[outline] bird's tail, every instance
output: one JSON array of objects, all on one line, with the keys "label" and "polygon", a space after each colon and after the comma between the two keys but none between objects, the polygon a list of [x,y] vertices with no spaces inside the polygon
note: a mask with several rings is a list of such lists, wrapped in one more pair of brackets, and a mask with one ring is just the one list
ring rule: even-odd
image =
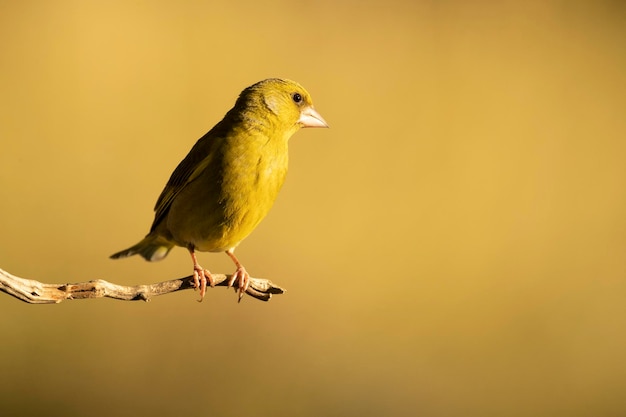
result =
[{"label": "bird's tail", "polygon": [[116,253],[110,256],[111,259],[117,259],[135,255],[138,254],[148,261],[157,261],[165,258],[174,245],[160,236],[148,234],[145,238],[135,245],[129,248]]}]

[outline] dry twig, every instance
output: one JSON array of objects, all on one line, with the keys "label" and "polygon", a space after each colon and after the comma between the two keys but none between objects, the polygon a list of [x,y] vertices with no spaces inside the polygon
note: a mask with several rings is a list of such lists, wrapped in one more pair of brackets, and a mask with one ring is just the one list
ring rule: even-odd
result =
[{"label": "dry twig", "polygon": [[[12,275],[0,268],[0,290],[30,304],[42,304],[59,303],[68,299],[85,299],[109,297],[120,300],[131,301],[141,300],[148,301],[153,297],[187,289],[193,289],[193,276],[186,277],[147,285],[125,286],[111,283],[101,279],[77,283],[65,284],[47,284],[34,280],[22,278]],[[273,294],[282,294],[285,290],[266,279],[250,278],[250,284],[246,294],[263,301],[268,301]],[[217,286],[227,286],[230,275],[220,274],[212,274]]]}]

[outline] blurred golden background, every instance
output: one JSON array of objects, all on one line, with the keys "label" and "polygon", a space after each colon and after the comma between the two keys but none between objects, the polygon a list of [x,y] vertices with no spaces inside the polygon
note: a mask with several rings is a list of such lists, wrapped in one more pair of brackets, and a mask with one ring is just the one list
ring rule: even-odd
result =
[{"label": "blurred golden background", "polygon": [[[192,266],[185,249],[175,249],[165,261],[150,264],[138,258],[112,262],[107,256],[138,241],[148,230],[153,217],[152,208],[169,175],[199,137],[223,117],[242,88],[267,77],[289,77],[306,86],[331,130],[301,130],[290,142],[290,174],[273,211],[236,252],[253,276],[269,278],[289,291],[266,304],[247,297],[238,306],[234,292],[213,288],[201,305],[191,290],[156,298],[149,303],[106,300],[70,301],[54,306],[30,306],[0,293],[1,415],[92,416],[609,416],[626,415],[626,162],[626,7],[619,1],[558,2],[390,2],[285,1],[276,3],[187,1],[125,2],[32,1],[0,3],[0,185],[3,195],[0,210],[0,267],[14,274],[47,282],[75,282],[99,278],[122,284],[150,283],[188,275]],[[215,272],[233,273],[233,263],[223,254],[199,254],[202,264]]]}]

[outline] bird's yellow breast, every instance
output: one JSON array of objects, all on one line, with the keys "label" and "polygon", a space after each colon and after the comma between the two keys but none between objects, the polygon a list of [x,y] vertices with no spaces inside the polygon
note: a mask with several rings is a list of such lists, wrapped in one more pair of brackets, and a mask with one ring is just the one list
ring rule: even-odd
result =
[{"label": "bird's yellow breast", "polygon": [[[191,244],[200,251],[224,251],[237,246],[245,237],[249,235],[270,210],[284,181],[287,172],[288,162],[287,141],[273,140],[262,134],[244,136],[240,134],[233,138],[224,138],[215,156],[203,172],[178,195],[168,214],[168,228],[177,244],[184,246]],[[190,209],[195,206],[201,206],[202,210]]]}]

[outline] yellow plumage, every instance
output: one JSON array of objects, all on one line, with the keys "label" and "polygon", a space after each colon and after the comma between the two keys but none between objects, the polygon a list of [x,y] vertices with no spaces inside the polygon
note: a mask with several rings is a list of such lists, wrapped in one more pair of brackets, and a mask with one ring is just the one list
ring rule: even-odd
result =
[{"label": "yellow plumage", "polygon": [[314,108],[309,94],[303,87],[293,81],[277,79],[267,79],[244,89],[233,107],[218,124],[200,139],[174,171],[156,203],[154,220],[149,234],[137,244],[110,257],[115,259],[138,254],[150,261],[161,260],[175,246],[185,247],[190,251],[194,264],[194,274],[203,298],[207,280],[212,284],[210,273],[199,266],[194,251],[227,252],[238,267],[230,283],[239,280],[240,297],[247,288],[249,275],[233,254],[238,244],[249,235],[269,211],[284,181],[288,166],[288,139],[302,127],[327,127],[326,123]]}]

